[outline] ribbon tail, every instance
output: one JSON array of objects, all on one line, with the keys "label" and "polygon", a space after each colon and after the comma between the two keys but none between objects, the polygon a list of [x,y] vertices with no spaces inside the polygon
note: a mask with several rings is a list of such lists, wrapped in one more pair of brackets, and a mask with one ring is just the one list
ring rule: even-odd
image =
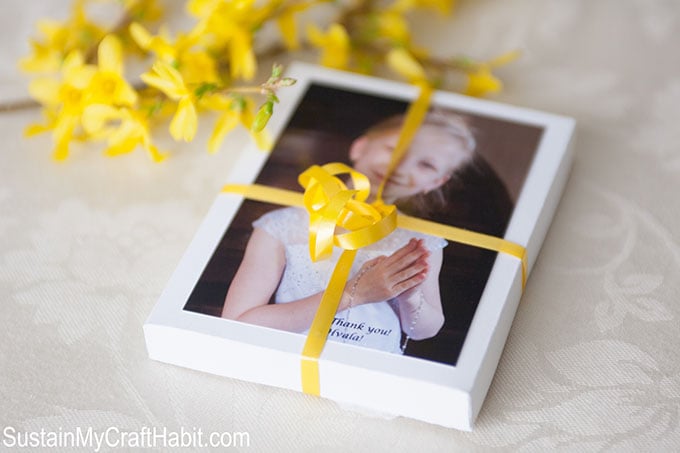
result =
[{"label": "ribbon tail", "polygon": [[303,194],[293,191],[255,184],[227,184],[222,187],[221,193],[231,193],[241,195],[245,198],[268,203],[274,203],[282,205],[304,207]]},{"label": "ribbon tail", "polygon": [[328,335],[348,278],[357,250],[345,250],[341,255],[334,269],[330,280],[323,294],[318,308],[311,325],[302,351],[301,374],[302,392],[320,397],[320,381],[318,361],[325,346]]},{"label": "ribbon tail", "polygon": [[406,153],[412,141],[425,118],[430,104],[430,100],[434,92],[432,87],[427,84],[420,84],[420,92],[417,98],[408,108],[401,131],[399,135],[397,143],[393,152],[387,169],[385,175],[378,188],[376,198],[381,201],[386,182],[398,166],[403,157]]},{"label": "ribbon tail", "polygon": [[501,238],[460,228],[425,220],[407,215],[399,214],[398,219],[398,227],[443,238],[455,242],[502,253],[513,256],[521,261],[522,279],[522,290],[524,290],[526,284],[528,267],[526,249],[524,246]]}]

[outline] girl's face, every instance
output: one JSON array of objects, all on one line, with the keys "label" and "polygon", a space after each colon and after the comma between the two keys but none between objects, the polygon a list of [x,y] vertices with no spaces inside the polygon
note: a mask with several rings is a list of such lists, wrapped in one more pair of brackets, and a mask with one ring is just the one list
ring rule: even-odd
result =
[{"label": "girl's face", "polygon": [[[454,171],[468,159],[470,153],[463,147],[463,143],[441,127],[423,124],[412,141],[410,148],[387,181],[383,193],[383,199],[388,202],[422,193],[426,193],[439,187],[449,179]],[[399,132],[398,128],[373,132],[359,138],[351,145],[350,158],[355,169],[368,177],[371,183],[372,190],[374,194],[386,174],[392,153],[397,143]]]}]

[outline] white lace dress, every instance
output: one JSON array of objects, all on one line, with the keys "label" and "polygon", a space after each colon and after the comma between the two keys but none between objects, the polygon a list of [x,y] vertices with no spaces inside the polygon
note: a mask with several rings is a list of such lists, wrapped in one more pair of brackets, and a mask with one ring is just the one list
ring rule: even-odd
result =
[{"label": "white lace dress", "polygon": [[[262,229],[282,243],[285,248],[286,264],[283,275],[275,296],[275,303],[285,303],[306,297],[324,290],[342,251],[335,248],[331,259],[312,262],[309,255],[308,236],[308,213],[303,209],[293,207],[274,210],[264,215],[253,223],[254,227]],[[329,333],[329,340],[368,347],[400,354],[401,328],[396,305],[386,301],[376,303],[362,304],[337,313]],[[415,237],[424,239],[426,248],[431,251],[443,248],[448,243],[443,239],[401,229],[397,229],[387,237],[369,246],[359,250],[350,273],[350,278],[358,271],[365,262],[381,255],[389,255]]]}]

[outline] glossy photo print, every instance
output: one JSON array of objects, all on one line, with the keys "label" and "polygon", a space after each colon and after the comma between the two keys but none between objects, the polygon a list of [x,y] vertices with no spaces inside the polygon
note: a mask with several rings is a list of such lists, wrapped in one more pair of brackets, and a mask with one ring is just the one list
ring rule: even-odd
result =
[{"label": "glossy photo print", "polygon": [[[388,175],[387,167],[403,124],[407,102],[313,82],[307,89],[254,183],[301,192],[297,176],[310,166],[338,161],[365,175],[371,183],[371,198],[386,176],[382,199],[408,215],[495,236],[503,237],[543,132],[542,127],[432,105],[408,150],[394,171]],[[455,365],[496,257],[496,253],[399,228],[385,238],[358,251],[327,340]],[[335,249],[330,259],[313,262],[309,254],[309,218],[305,209],[245,200],[219,243],[183,309],[188,311],[305,335],[341,251]]]}]

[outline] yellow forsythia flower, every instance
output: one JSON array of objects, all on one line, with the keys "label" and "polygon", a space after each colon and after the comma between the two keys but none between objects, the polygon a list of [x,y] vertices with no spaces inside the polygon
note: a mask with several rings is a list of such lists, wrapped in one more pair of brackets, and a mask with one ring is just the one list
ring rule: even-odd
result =
[{"label": "yellow forsythia flower", "polygon": [[297,26],[294,13],[292,12],[286,12],[279,16],[276,21],[286,48],[290,50],[297,50],[299,47],[299,41],[297,31]]},{"label": "yellow forsythia flower", "polygon": [[315,46],[320,48],[322,52],[320,63],[325,66],[338,69],[343,69],[347,67],[349,62],[350,40],[348,33],[342,25],[335,23],[329,27],[328,31],[324,33],[315,26],[310,24],[307,29],[308,40]]},{"label": "yellow forsythia flower", "polygon": [[381,37],[387,38],[394,43],[401,45],[406,45],[410,40],[410,34],[408,25],[403,14],[390,11],[384,11],[377,14],[375,18],[376,19],[378,32]]},{"label": "yellow forsythia flower", "polygon": [[203,43],[212,49],[216,54],[226,52],[229,57],[230,74],[232,78],[242,78],[248,80],[253,79],[257,68],[255,55],[252,44],[254,30],[261,26],[266,17],[269,10],[269,4],[258,7],[253,0],[195,0],[188,3],[187,7],[190,13],[200,18],[199,22],[193,30],[192,35],[200,36]]},{"label": "yellow forsythia flower", "polygon": [[435,10],[444,15],[449,15],[453,9],[456,0],[396,0],[394,4],[389,9],[396,12],[403,13],[418,8],[430,8]]},{"label": "yellow forsythia flower", "polygon": [[186,142],[193,140],[197,130],[197,114],[195,106],[190,97],[187,96],[180,99],[177,110],[170,124],[169,129],[171,134],[175,140],[183,140]]},{"label": "yellow forsythia flower", "polygon": [[129,106],[134,104],[137,100],[137,94],[124,77],[124,73],[122,55],[122,46],[118,38],[112,35],[107,35],[101,42],[98,49],[98,69],[93,76],[87,89],[88,103],[98,103],[123,106],[121,105]]},{"label": "yellow forsythia flower", "polygon": [[468,82],[464,92],[465,94],[470,96],[481,97],[487,94],[499,92],[502,87],[502,82],[492,74],[488,65],[480,65],[476,70],[468,73]]},{"label": "yellow forsythia flower", "polygon": [[168,63],[159,60],[152,66],[152,71],[141,75],[142,80],[149,85],[158,89],[168,96],[169,98],[178,102],[178,107],[172,120],[170,126],[170,133],[175,140],[183,140],[187,142],[191,141],[195,136],[197,129],[197,115],[193,97],[191,91],[187,88],[183,79],[180,73]]},{"label": "yellow forsythia flower", "polygon": [[93,138],[106,140],[108,146],[104,153],[109,156],[115,156],[131,152],[140,145],[146,150],[153,161],[159,162],[165,159],[165,155],[159,152],[157,148],[151,143],[149,128],[145,116],[129,108],[116,108],[109,105],[99,104],[93,104],[85,108],[83,119],[83,126],[86,132]]},{"label": "yellow forsythia flower", "polygon": [[180,59],[179,69],[186,84],[191,85],[199,85],[203,83],[217,83],[219,80],[217,65],[213,57],[204,51],[194,51],[184,53]]},{"label": "yellow forsythia flower", "polygon": [[215,82],[219,80],[215,59],[206,50],[191,50],[197,41],[198,37],[191,34],[180,34],[173,43],[171,39],[163,30],[158,36],[151,35],[144,27],[137,23],[132,23],[129,28],[131,36],[142,49],[155,53],[159,58],[177,68],[185,82],[190,85],[208,82]]},{"label": "yellow forsythia flower", "polygon": [[268,150],[272,148],[273,143],[266,129],[258,132],[253,131],[252,127],[255,115],[252,101],[242,98],[234,100],[221,95],[215,95],[206,100],[206,104],[211,108],[222,112],[216,123],[208,143],[208,148],[209,152],[213,153],[217,152],[226,135],[236,127],[239,123],[247,129],[258,147],[263,150]]},{"label": "yellow forsythia flower", "polygon": [[19,60],[19,68],[25,72],[34,73],[43,73],[56,72],[61,64],[62,58],[62,50],[48,44],[44,44],[35,40],[31,40],[30,43],[32,50],[32,54]]},{"label": "yellow forsythia flower", "polygon": [[159,5],[157,0],[120,0],[128,15],[138,20],[150,21],[154,21],[160,18],[163,13],[163,8]]},{"label": "yellow forsythia flower", "polygon": [[502,88],[502,82],[492,74],[492,69],[496,67],[504,65],[518,58],[520,54],[519,51],[511,51],[487,62],[476,65],[472,70],[467,73],[468,79],[468,83],[464,93],[471,96],[480,97],[490,93],[498,93]]},{"label": "yellow forsythia flower", "polygon": [[[295,15],[309,8],[312,4],[312,2],[303,2],[305,3],[293,4],[287,4],[285,10],[279,14],[276,20],[279,29],[285,46],[290,50],[295,50],[299,49],[299,42],[297,26]],[[275,6],[277,2],[272,2],[271,5]]]},{"label": "yellow forsythia flower", "polygon": [[252,33],[241,28],[235,28],[232,32],[229,44],[229,48],[231,75],[234,78],[242,78],[246,80],[250,80],[254,77],[256,70],[256,58],[252,46]]},{"label": "yellow forsythia flower", "polygon": [[163,36],[153,36],[147,29],[137,22],[133,22],[129,27],[130,34],[140,48],[144,50],[154,52],[158,57],[171,63],[176,60],[177,49]]},{"label": "yellow forsythia flower", "polygon": [[33,97],[43,104],[48,123],[42,126],[30,126],[25,133],[30,134],[42,131],[52,130],[55,144],[54,158],[61,161],[68,156],[69,145],[82,124],[84,112],[89,105],[96,104],[108,105],[114,107],[129,107],[137,102],[137,94],[124,78],[121,44],[116,37],[109,35],[102,40],[98,48],[98,66],[85,64],[83,56],[78,50],[68,54],[61,66],[61,81],[50,78],[35,79],[29,86],[29,91]]},{"label": "yellow forsythia flower", "polygon": [[234,129],[239,124],[240,114],[235,109],[227,108],[218,118],[208,143],[208,151],[211,153],[216,153],[219,149],[226,135]]},{"label": "yellow forsythia flower", "polygon": [[72,13],[69,19],[63,23],[58,21],[50,20],[42,20],[38,22],[37,26],[44,40],[40,41],[36,40],[31,40],[32,54],[19,60],[19,67],[26,72],[58,72],[63,60],[71,51],[76,50],[84,51],[97,43],[105,33],[102,28],[90,21],[85,14],[84,0],[76,0],[73,5]]},{"label": "yellow forsythia flower", "polygon": [[[82,54],[76,50],[67,55],[62,65],[61,72],[62,80],[58,81],[51,78],[35,79],[29,86],[29,92],[37,100],[44,105],[48,119],[48,124],[44,126],[43,130],[52,130],[55,147],[53,155],[56,160],[64,160],[68,155],[68,147],[78,126],[87,101],[86,90],[96,72],[96,68],[85,64]],[[37,131],[37,127],[29,127],[29,133]]]},{"label": "yellow forsythia flower", "polygon": [[186,3],[186,11],[190,14],[196,17],[200,18],[205,17],[211,13],[217,6],[225,0],[191,0]]}]

